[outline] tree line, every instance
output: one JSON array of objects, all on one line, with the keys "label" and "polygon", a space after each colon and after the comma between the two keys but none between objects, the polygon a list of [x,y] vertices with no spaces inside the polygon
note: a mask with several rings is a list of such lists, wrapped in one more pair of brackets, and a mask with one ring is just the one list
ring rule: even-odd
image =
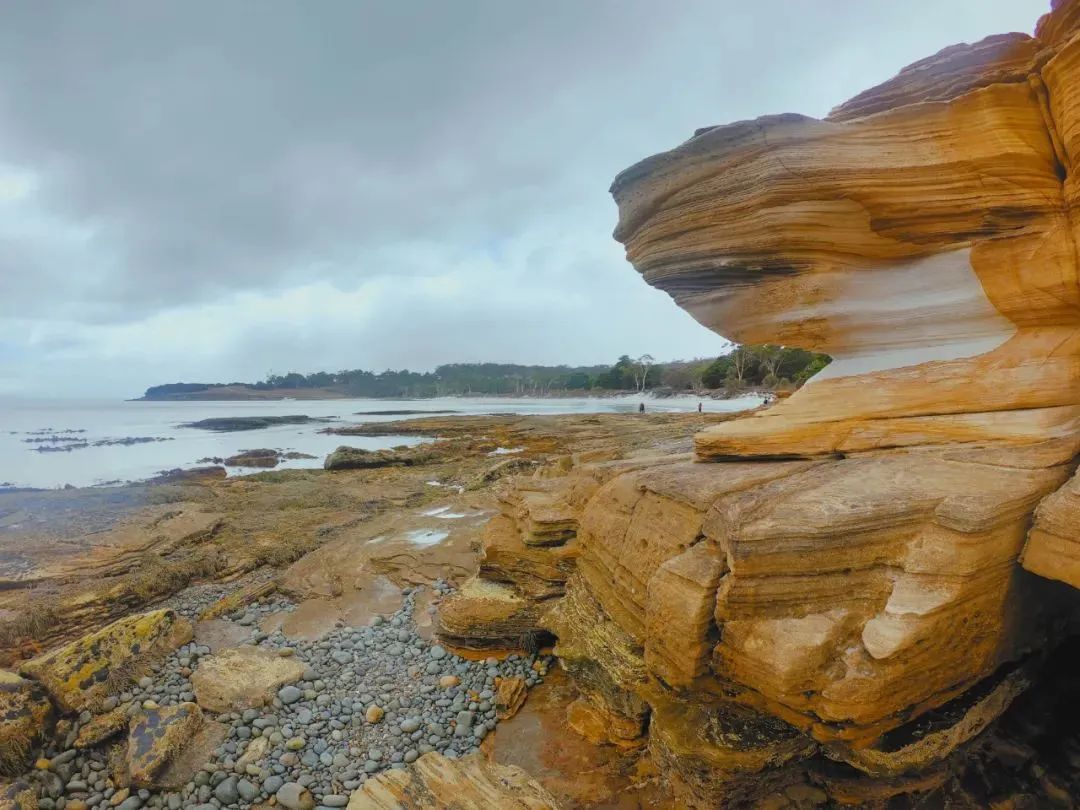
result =
[{"label": "tree line", "polygon": [[486,363],[445,364],[428,373],[403,370],[370,371],[357,369],[329,372],[269,374],[264,381],[253,383],[175,383],[149,387],[144,395],[149,399],[196,393],[221,386],[245,387],[257,390],[330,389],[357,397],[407,398],[464,395],[502,395],[543,396],[558,392],[669,390],[675,392],[721,389],[737,391],[749,388],[791,388],[799,386],[830,362],[829,356],[776,345],[740,346],[720,357],[658,363],[648,354],[635,358],[623,354],[610,366],[552,366]]}]

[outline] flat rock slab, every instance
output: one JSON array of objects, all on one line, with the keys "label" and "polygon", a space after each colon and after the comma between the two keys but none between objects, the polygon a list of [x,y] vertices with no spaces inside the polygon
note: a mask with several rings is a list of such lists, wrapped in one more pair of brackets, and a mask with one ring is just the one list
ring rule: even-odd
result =
[{"label": "flat rock slab", "polygon": [[243,647],[226,651],[203,660],[191,678],[198,704],[205,709],[215,712],[240,711],[250,708],[257,708],[272,702],[276,691],[283,685],[300,680],[305,669],[305,663],[292,658],[283,658],[265,650],[252,647]]},{"label": "flat rock slab", "polygon": [[228,725],[212,720],[205,720],[197,732],[178,754],[168,763],[154,781],[162,790],[180,790],[193,779],[206,763],[212,760],[216,749],[225,741],[229,729]]},{"label": "flat rock slab", "polygon": [[250,641],[251,635],[250,628],[225,619],[210,619],[197,622],[194,629],[194,639],[197,644],[209,647],[212,652],[216,654],[226,650],[238,648]]},{"label": "flat rock slab", "polygon": [[132,785],[140,788],[157,786],[156,777],[171,762],[178,757],[202,726],[203,718],[201,709],[195,703],[183,703],[175,706],[151,709],[133,718],[129,730],[127,760]]},{"label": "flat rock slab", "polygon": [[64,646],[29,661],[20,668],[20,673],[42,683],[59,707],[67,711],[80,711],[94,708],[108,696],[125,688],[138,669],[191,639],[191,624],[171,610],[163,609],[124,618]]},{"label": "flat rock slab", "polygon": [[389,770],[366,782],[363,787],[352,794],[346,810],[440,810],[449,806],[461,810],[488,810],[493,807],[502,810],[556,810],[559,806],[554,798],[523,770],[515,766],[496,765],[487,761],[478,753],[455,760],[449,759],[435,751],[418,758],[413,768],[405,770]]}]

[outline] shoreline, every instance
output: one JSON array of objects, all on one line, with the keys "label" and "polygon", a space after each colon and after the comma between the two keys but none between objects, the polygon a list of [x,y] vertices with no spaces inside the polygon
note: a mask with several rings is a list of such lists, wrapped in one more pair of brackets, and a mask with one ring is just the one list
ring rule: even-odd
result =
[{"label": "shoreline", "polygon": [[198,392],[190,394],[179,394],[156,397],[142,397],[123,400],[127,402],[179,402],[278,401],[320,401],[351,400],[409,402],[420,402],[449,399],[557,400],[562,399],[614,399],[642,397],[655,400],[672,399],[729,400],[749,396],[762,396],[778,394],[775,389],[755,388],[728,392],[724,389],[709,389],[698,392],[688,392],[651,389],[645,392],[625,390],[579,391],[558,391],[541,394],[489,393],[448,394],[422,397],[383,397],[357,396],[326,389],[288,389],[277,392],[259,391]]}]

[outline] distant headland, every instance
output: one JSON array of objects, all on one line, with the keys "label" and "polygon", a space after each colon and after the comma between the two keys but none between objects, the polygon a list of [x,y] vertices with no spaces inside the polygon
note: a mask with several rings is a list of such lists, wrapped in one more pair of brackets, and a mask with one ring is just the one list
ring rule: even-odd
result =
[{"label": "distant headland", "polygon": [[182,382],[151,386],[139,400],[147,401],[210,400],[251,400],[371,398],[416,399],[449,396],[509,396],[532,397],[605,396],[647,391],[656,394],[696,393],[714,395],[735,395],[750,390],[784,390],[798,387],[830,362],[829,356],[786,347],[765,345],[741,346],[720,357],[656,362],[649,354],[634,359],[624,354],[612,366],[553,366],[492,363],[444,364],[429,372],[387,370],[379,373],[360,369],[329,372],[270,374],[261,382],[200,383]]}]

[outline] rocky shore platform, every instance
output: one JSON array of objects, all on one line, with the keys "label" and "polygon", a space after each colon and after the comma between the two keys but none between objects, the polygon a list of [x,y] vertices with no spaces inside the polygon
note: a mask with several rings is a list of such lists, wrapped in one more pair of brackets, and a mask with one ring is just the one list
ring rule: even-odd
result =
[{"label": "rocky shore platform", "polygon": [[[551,657],[550,640],[527,631],[497,649],[455,645],[437,635],[438,613],[478,571],[485,527],[500,510],[498,493],[518,476],[562,474],[583,461],[689,452],[694,431],[730,417],[706,414],[609,415],[453,417],[411,421],[405,428],[443,437],[402,463],[391,451],[360,463],[225,479],[211,476],[121,487],[0,493],[0,655],[6,668],[0,700],[0,766],[8,776],[0,807],[53,809],[448,806],[433,798],[444,794],[468,807],[552,807],[602,803],[651,790],[649,777],[639,773],[638,752],[608,752],[582,740],[566,740],[565,711],[578,694]],[[537,782],[521,766],[546,774]]]}]

